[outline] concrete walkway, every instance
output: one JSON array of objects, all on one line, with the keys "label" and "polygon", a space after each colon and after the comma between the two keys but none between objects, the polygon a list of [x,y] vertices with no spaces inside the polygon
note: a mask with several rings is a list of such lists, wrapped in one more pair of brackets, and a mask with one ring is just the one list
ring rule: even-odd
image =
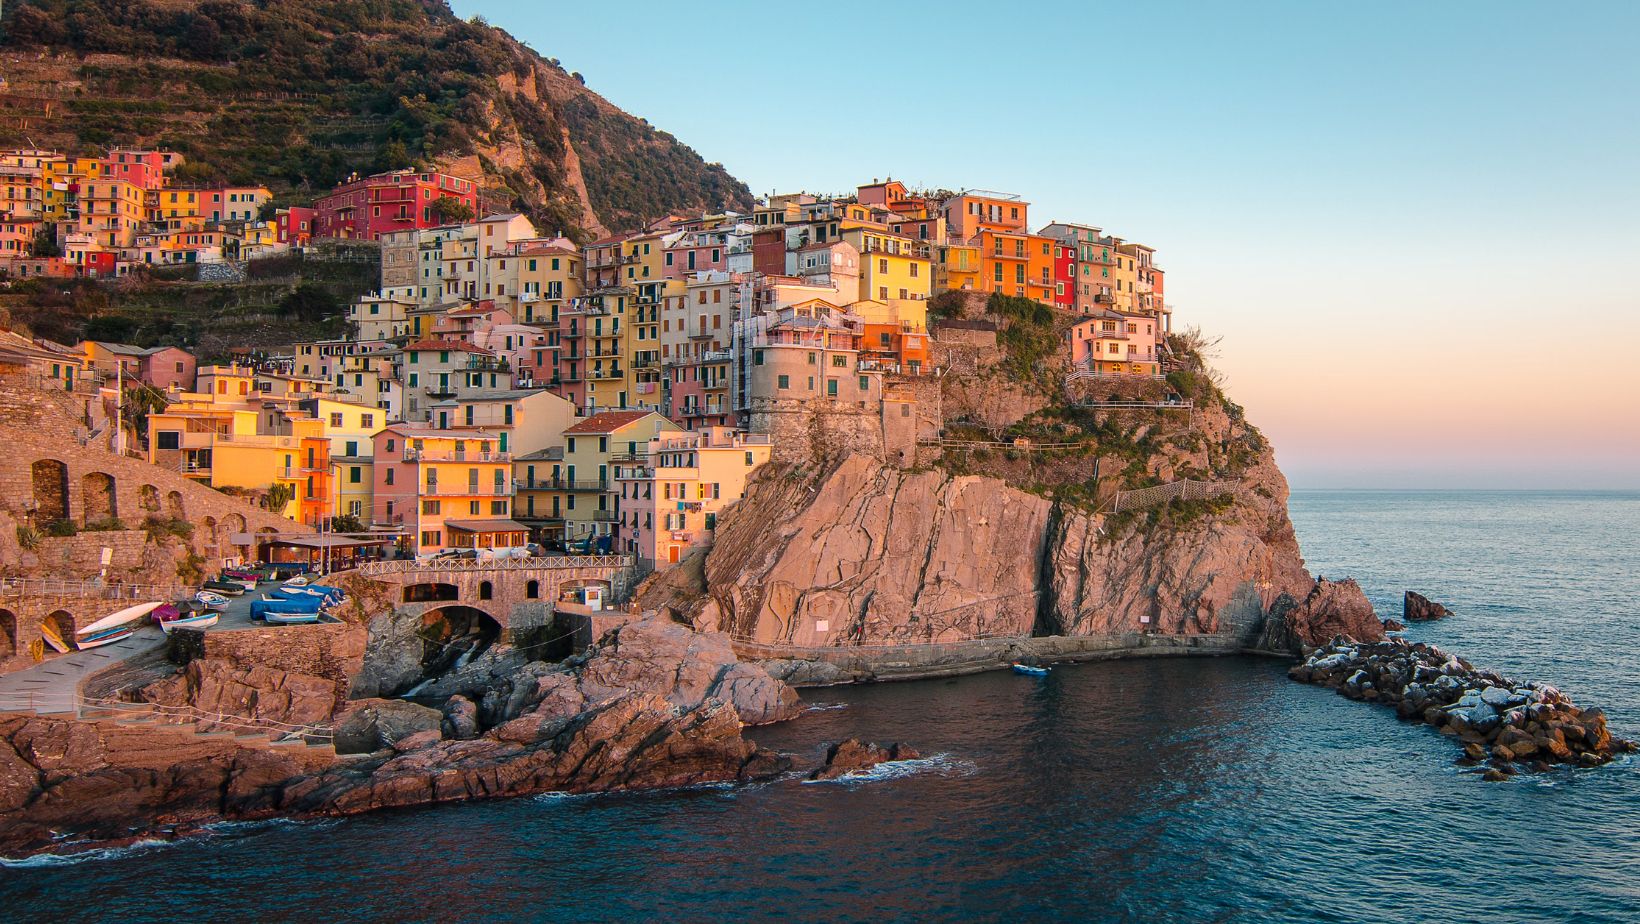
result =
[{"label": "concrete walkway", "polygon": [[81,682],[88,676],[118,662],[164,645],[164,632],[150,622],[124,641],[88,650],[53,656],[34,667],[0,676],[0,712],[35,712],[41,714],[74,713]]}]

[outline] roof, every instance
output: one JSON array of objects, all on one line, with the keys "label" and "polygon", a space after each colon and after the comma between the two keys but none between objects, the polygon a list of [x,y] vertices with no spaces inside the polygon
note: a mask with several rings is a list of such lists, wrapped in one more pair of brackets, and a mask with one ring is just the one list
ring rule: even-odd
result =
[{"label": "roof", "polygon": [[644,410],[631,410],[627,411],[611,411],[599,413],[565,430],[564,434],[597,433],[610,433],[635,423],[650,415],[661,416],[652,411]]},{"label": "roof", "polygon": [[465,352],[488,356],[494,355],[491,351],[464,341],[452,340],[422,339],[411,343],[404,347],[404,352],[421,351],[436,351]]},{"label": "roof", "polygon": [[338,548],[380,545],[392,541],[388,538],[374,539],[359,539],[340,536],[324,535],[322,536],[293,536],[276,538],[268,541],[268,545],[280,545],[319,549],[328,548]]},{"label": "roof", "polygon": [[528,531],[528,527],[512,519],[480,519],[476,520],[445,520],[443,526],[469,532]]},{"label": "roof", "polygon": [[515,461],[561,461],[564,457],[564,446],[551,446],[515,457]]}]

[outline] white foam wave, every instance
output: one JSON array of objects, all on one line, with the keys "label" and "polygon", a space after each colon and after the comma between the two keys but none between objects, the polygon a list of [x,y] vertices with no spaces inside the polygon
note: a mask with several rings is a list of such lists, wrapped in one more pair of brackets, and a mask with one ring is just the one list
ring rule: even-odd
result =
[{"label": "white foam wave", "polygon": [[879,782],[926,774],[949,778],[957,778],[971,776],[978,772],[978,767],[970,761],[956,758],[946,752],[924,758],[884,762],[866,770],[852,772],[831,780],[805,780],[804,783],[842,783],[847,784]]},{"label": "white foam wave", "polygon": [[844,703],[813,703],[806,706],[805,712],[819,712],[843,710],[848,708],[850,704]]},{"label": "white foam wave", "polygon": [[20,858],[0,857],[0,867],[24,869],[31,868],[44,868],[75,865],[81,863],[116,859],[142,854],[157,849],[176,845],[179,841],[172,839],[146,839],[117,847],[96,848],[70,853],[53,854],[49,853]]}]

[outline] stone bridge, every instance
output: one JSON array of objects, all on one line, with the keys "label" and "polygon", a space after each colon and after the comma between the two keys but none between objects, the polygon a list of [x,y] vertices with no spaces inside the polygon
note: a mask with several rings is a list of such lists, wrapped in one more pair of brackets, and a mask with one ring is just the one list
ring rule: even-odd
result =
[{"label": "stone bridge", "polygon": [[570,599],[584,587],[601,588],[606,606],[626,601],[637,576],[635,560],[629,556],[554,556],[488,560],[446,559],[423,562],[409,560],[372,562],[360,566],[356,573],[395,587],[394,601],[397,612],[420,616],[460,606],[481,612],[511,636],[552,623],[555,604]]}]

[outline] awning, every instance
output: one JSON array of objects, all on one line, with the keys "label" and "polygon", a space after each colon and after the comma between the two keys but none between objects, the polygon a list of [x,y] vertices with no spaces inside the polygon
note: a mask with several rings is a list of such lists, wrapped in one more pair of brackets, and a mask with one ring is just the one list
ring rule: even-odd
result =
[{"label": "awning", "polygon": [[528,531],[529,527],[512,519],[494,519],[484,520],[445,520],[444,525],[449,528],[472,533],[484,533]]},{"label": "awning", "polygon": [[334,548],[346,548],[381,545],[391,542],[390,538],[374,539],[362,539],[339,536],[317,536],[285,537],[267,540],[265,545],[286,546],[317,549]]}]

